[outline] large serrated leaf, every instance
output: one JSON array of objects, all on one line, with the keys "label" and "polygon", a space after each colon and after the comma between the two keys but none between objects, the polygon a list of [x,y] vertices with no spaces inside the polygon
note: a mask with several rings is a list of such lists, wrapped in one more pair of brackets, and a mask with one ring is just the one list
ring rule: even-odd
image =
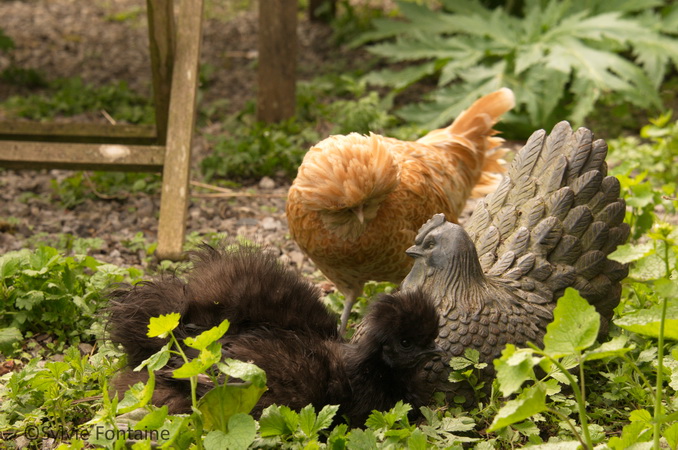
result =
[{"label": "large serrated leaf", "polygon": [[648,255],[654,251],[654,245],[650,242],[637,244],[623,244],[618,246],[616,250],[608,255],[608,258],[614,261],[624,264],[639,260]]},{"label": "large serrated leaf", "polygon": [[256,423],[252,417],[244,414],[236,414],[231,417],[228,422],[228,432],[220,430],[214,430],[205,435],[204,442],[205,449],[210,450],[224,449],[243,450],[247,449],[253,442],[256,436]]},{"label": "large serrated leaf", "polygon": [[[430,127],[441,126],[452,119],[459,110],[455,101],[442,94],[442,89],[454,85],[465,91],[472,91],[489,82],[510,87],[516,94],[516,114],[508,114],[505,120],[514,122],[516,129],[529,122],[530,128],[549,127],[558,119],[568,119],[576,125],[582,124],[602,96],[613,93],[620,99],[643,108],[657,108],[660,104],[658,86],[671,64],[678,60],[678,39],[673,35],[676,27],[668,25],[678,23],[678,8],[665,8],[661,14],[652,11],[652,6],[661,3],[657,0],[623,0],[619,2],[587,2],[533,1],[524,3],[522,19],[502,7],[486,8],[481,2],[446,0],[442,11],[429,9],[424,5],[400,1],[399,8],[404,20],[374,20],[375,30],[365,34],[370,39],[379,40],[396,37],[393,41],[371,46],[370,51],[395,61],[435,60],[439,65],[438,91],[433,91],[426,103],[415,104],[401,110],[401,117]],[[480,74],[496,67],[496,62],[507,62],[498,73],[489,77]]]},{"label": "large serrated leaf", "polygon": [[487,431],[491,432],[507,426],[524,420],[545,410],[546,406],[545,402],[546,392],[544,388],[541,384],[536,384],[528,388],[520,395],[516,399],[508,401],[499,411]]},{"label": "large serrated leaf", "polygon": [[232,416],[240,413],[245,414],[249,413],[256,404],[265,390],[254,385],[250,384],[225,384],[227,385],[218,386],[209,391],[202,397],[198,403],[198,407],[202,413],[204,426],[206,430],[220,430],[225,432],[229,430],[229,426],[228,422]]},{"label": "large serrated leaf", "polygon": [[401,70],[395,71],[388,69],[371,72],[363,78],[365,81],[371,84],[381,86],[390,86],[397,90],[403,89],[408,86],[426,76],[433,74],[436,69],[436,64],[432,62],[422,64],[405,68]]},{"label": "large serrated leaf", "polygon": [[184,344],[192,348],[203,350],[223,336],[227,331],[230,324],[228,320],[223,320],[220,325],[212,328],[201,333],[195,337],[188,337],[184,340]]},{"label": "large serrated leaf", "polygon": [[502,352],[501,358],[495,359],[494,363],[501,392],[505,396],[509,396],[517,392],[525,381],[535,379],[533,367],[538,363],[539,359],[534,357],[531,350],[526,349],[522,350],[517,350],[513,344],[508,344]]},{"label": "large serrated leaf", "polygon": [[[639,310],[614,320],[616,325],[629,331],[646,336],[656,338],[659,336],[662,305],[656,305],[652,308]],[[664,337],[673,340],[678,340],[678,300],[672,299],[668,301],[664,333]]]},{"label": "large serrated leaf", "polygon": [[431,103],[410,105],[397,111],[399,116],[407,120],[433,127],[442,126],[448,124],[474,101],[482,95],[489,93],[501,87],[500,77],[505,63],[502,61],[487,70],[469,71],[468,76],[479,80],[479,84],[472,87],[468,85],[454,85],[439,91]]},{"label": "large serrated leaf", "polygon": [[558,358],[580,352],[593,345],[597,337],[600,325],[600,316],[593,307],[572,288],[567,288],[563,296],[558,300],[557,305],[553,312],[554,320],[547,327],[547,331],[544,337],[544,352],[553,357]]}]

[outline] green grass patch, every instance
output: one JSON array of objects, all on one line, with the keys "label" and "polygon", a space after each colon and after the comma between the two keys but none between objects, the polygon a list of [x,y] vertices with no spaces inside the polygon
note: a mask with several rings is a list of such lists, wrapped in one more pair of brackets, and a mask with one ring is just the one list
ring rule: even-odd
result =
[{"label": "green grass patch", "polygon": [[125,82],[97,87],[85,83],[79,78],[66,78],[51,82],[46,93],[26,96],[16,96],[8,98],[2,105],[5,109],[19,117],[41,121],[50,120],[57,116],[72,116],[89,112],[99,113],[103,110],[116,120],[136,124],[149,124],[154,123],[154,109],[150,99],[141,96],[130,89]]}]

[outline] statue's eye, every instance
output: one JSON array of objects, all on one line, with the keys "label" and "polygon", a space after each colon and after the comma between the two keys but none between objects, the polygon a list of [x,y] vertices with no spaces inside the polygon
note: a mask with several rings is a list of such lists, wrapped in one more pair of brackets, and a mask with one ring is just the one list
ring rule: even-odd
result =
[{"label": "statue's eye", "polygon": [[407,339],[403,339],[400,341],[400,345],[405,349],[409,349],[412,345],[411,341]]},{"label": "statue's eye", "polygon": [[432,239],[428,240],[427,239],[424,243],[424,249],[430,249],[434,247],[435,243],[436,242]]}]

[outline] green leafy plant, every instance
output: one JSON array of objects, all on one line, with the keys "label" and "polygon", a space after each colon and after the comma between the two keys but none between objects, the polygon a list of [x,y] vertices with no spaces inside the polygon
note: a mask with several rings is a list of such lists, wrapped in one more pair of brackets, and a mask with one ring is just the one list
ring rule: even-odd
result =
[{"label": "green leafy plant", "polygon": [[[531,380],[535,383],[528,387],[523,388],[518,397],[510,401],[500,409],[488,431],[493,431],[524,420],[539,413],[548,412],[559,417],[568,425],[579,442],[586,448],[594,448],[586,409],[585,362],[620,355],[629,350],[619,346],[619,342],[613,341],[592,349],[599,331],[600,315],[575,290],[568,288],[558,302],[554,312],[554,321],[547,327],[543,351],[535,346],[529,349],[519,349],[509,344],[503,352],[501,358],[495,361],[498,382],[503,395],[509,396],[518,392],[525,381]],[[571,386],[576,401],[581,432],[575,426],[562,412],[547,406],[546,401],[547,392],[557,390],[557,382]],[[554,383],[536,377],[533,368],[538,365]],[[569,371],[575,367],[580,368],[578,378]]]},{"label": "green leafy plant", "polygon": [[100,238],[81,238],[68,233],[51,234],[39,232],[27,238],[25,246],[30,249],[37,249],[44,246],[49,246],[56,249],[65,256],[69,255],[74,256],[81,256],[89,254],[93,250],[100,250],[104,245],[104,241]]},{"label": "green leafy plant", "polygon": [[668,111],[656,118],[649,120],[650,124],[643,126],[640,132],[640,138],[633,136],[623,137],[609,142],[610,151],[608,161],[612,168],[611,173],[615,175],[627,175],[633,172],[637,173],[643,171],[653,174],[654,185],[659,186],[667,184],[675,185],[678,178],[678,121],[672,121],[672,111]]},{"label": "green leafy plant", "polygon": [[135,194],[154,194],[159,192],[161,184],[161,174],[155,174],[131,172],[110,172],[96,171],[94,172],[76,172],[60,180],[55,179],[51,180],[52,189],[66,208],[73,208],[88,199],[99,198],[109,199],[122,198]]},{"label": "green leafy plant", "polygon": [[0,51],[5,52],[14,48],[15,46],[13,39],[5,34],[4,30],[0,29]]},{"label": "green leafy plant", "polygon": [[395,122],[395,117],[387,113],[390,105],[384,103],[376,92],[372,92],[356,100],[338,100],[329,105],[328,110],[330,115],[333,119],[334,125],[330,134],[347,134],[353,132],[364,134],[374,133],[383,134],[384,130],[392,126]]},{"label": "green leafy plant", "polygon": [[142,274],[136,269],[123,269],[112,265],[100,263],[90,256],[63,257],[54,247],[41,246],[34,251],[24,250],[6,253],[0,257],[0,307],[2,311],[0,318],[0,351],[5,354],[11,354],[22,339],[48,330],[55,335],[57,339],[75,344],[92,339],[90,327],[96,319],[96,314],[102,305],[102,290],[113,283],[136,278]]},{"label": "green leafy plant", "polygon": [[[504,396],[520,394],[500,409],[488,431],[495,431],[545,412],[559,417],[585,449],[601,441],[600,427],[590,423],[591,414],[587,409],[586,365],[600,360],[622,360],[642,382],[641,390],[635,398],[636,408],[628,416],[629,424],[625,426],[620,436],[611,438],[607,443],[610,448],[621,449],[642,442],[653,442],[653,448],[659,448],[661,438],[674,443],[676,430],[673,424],[678,418],[678,412],[669,400],[664,384],[667,373],[671,374],[670,387],[677,389],[678,364],[674,354],[666,356],[666,339],[678,340],[675,330],[678,323],[678,284],[675,279],[678,261],[678,233],[671,225],[656,225],[648,236],[653,240],[647,243],[622,245],[610,255],[611,259],[624,263],[634,263],[630,273],[632,293],[636,301],[621,303],[627,307],[613,323],[635,336],[644,336],[657,339],[656,347],[645,348],[644,352],[657,364],[653,367],[657,379],[653,388],[650,384],[648,378],[627,354],[634,349],[626,335],[622,334],[599,346],[593,347],[599,331],[600,318],[595,309],[569,287],[554,309],[554,320],[547,328],[543,350],[533,346],[529,349],[517,349],[509,344],[499,359],[494,361],[499,386]],[[549,405],[546,397],[561,392],[561,383],[571,387],[579,420],[577,426],[562,408]],[[537,365],[546,375],[542,378],[537,378],[534,369]],[[533,382],[532,386],[522,387],[526,380]],[[578,368],[578,376],[571,371]]]},{"label": "green leafy plant", "polygon": [[71,116],[88,112],[99,112],[104,111],[117,120],[132,123],[153,123],[154,117],[154,109],[149,99],[142,97],[129,89],[125,82],[98,87],[86,84],[79,78],[69,78],[53,81],[50,85],[51,96],[47,94],[11,97],[4,102],[4,106],[10,111],[21,117],[37,120],[51,119],[58,115]]},{"label": "green leafy plant", "polygon": [[[298,412],[296,412],[285,406],[271,405],[263,411],[259,423],[259,431],[266,444],[278,446],[295,443],[301,446],[315,446],[319,445],[320,432],[327,429],[331,426],[338,409],[338,405],[331,405],[323,407],[321,411],[316,414],[314,406],[309,405]],[[344,426],[335,430],[329,438],[330,445],[335,442],[341,441],[345,442],[346,427]]]},{"label": "green leafy plant", "polygon": [[[475,394],[476,400],[481,400],[485,395],[483,389],[485,385],[480,376],[480,371],[488,365],[480,362],[480,355],[478,351],[474,349],[466,349],[463,357],[452,357],[449,363],[452,370],[449,377],[449,381],[454,382],[466,382],[471,386]],[[467,400],[463,397],[454,399],[459,403],[463,403]]]},{"label": "green leafy plant", "polygon": [[49,361],[42,363],[39,358],[33,358],[18,371],[8,373],[0,378],[0,438],[5,442],[17,441],[21,436],[25,436],[60,439],[73,435],[91,416],[91,411],[101,407],[101,389],[119,368],[120,364],[117,358],[113,357],[109,348],[101,350],[93,355],[82,355],[77,346],[66,348],[62,361]]},{"label": "green leafy plant", "polygon": [[651,8],[663,6],[664,2],[655,0],[641,0],[619,3],[602,0],[586,1],[528,0],[524,2],[523,17],[514,16],[502,8],[489,9],[476,0],[442,0],[443,11],[435,11],[425,6],[407,2],[397,2],[405,21],[374,19],[375,29],[355,41],[354,45],[391,38],[396,40],[370,45],[368,51],[395,63],[410,62],[403,70],[386,69],[368,74],[367,79],[371,84],[388,86],[398,91],[432,76],[437,79],[437,85],[427,96],[428,102],[409,105],[399,110],[397,114],[407,120],[433,127],[446,124],[479,96],[503,86],[514,89],[517,105],[513,114],[507,117],[513,129],[522,125],[527,133],[538,127],[550,128],[557,121],[566,118],[580,125],[603,95],[611,94],[621,102],[630,102],[642,108],[659,108],[658,88],[668,68],[678,60],[678,41],[672,36],[675,11],[667,17]]},{"label": "green leafy plant", "polygon": [[294,174],[310,143],[318,139],[318,135],[312,127],[292,119],[276,124],[269,125],[259,122],[253,122],[251,114],[246,111],[230,121],[231,131],[228,135],[207,136],[213,143],[213,153],[202,160],[201,164],[202,170],[208,180],[214,177],[231,177],[251,178],[272,175],[281,170],[289,174]]},{"label": "green leafy plant", "polygon": [[[173,313],[150,319],[147,336],[166,340],[166,345],[158,352],[140,364],[134,371],[148,369],[148,383],[138,383],[125,393],[124,398],[118,402],[116,398],[106,400],[104,408],[87,424],[117,431],[112,435],[119,436],[118,417],[143,407],[146,414],[135,425],[135,430],[169,430],[161,435],[160,443],[168,446],[178,443],[180,447],[191,443],[198,448],[247,448],[255,439],[256,427],[253,417],[246,415],[254,406],[266,388],[266,378],[264,372],[252,364],[230,359],[222,359],[221,345],[218,341],[228,329],[229,324],[227,320],[197,336],[184,339],[183,345],[199,351],[198,356],[190,360],[172,332],[179,325],[180,315]],[[185,363],[172,371],[172,377],[189,380],[193,413],[187,417],[168,416],[166,406],[159,408],[149,405],[155,385],[155,371],[164,367],[173,355],[178,356]],[[206,374],[215,386],[198,400],[197,395],[198,377]],[[118,444],[105,439],[94,443],[110,447]],[[243,382],[229,383],[228,378],[237,378]],[[226,382],[219,382],[223,375],[227,377]],[[125,432],[117,439],[124,441]]]},{"label": "green leafy plant", "polygon": [[[617,249],[609,258],[622,262],[633,262],[629,277],[634,280],[630,286],[643,309],[622,312],[621,317],[615,320],[615,324],[631,332],[657,339],[656,372],[655,396],[651,420],[637,421],[643,428],[652,429],[654,447],[659,448],[659,440],[665,424],[678,420],[678,410],[667,416],[663,399],[664,389],[665,363],[673,376],[672,387],[678,390],[678,366],[674,354],[669,360],[665,360],[665,339],[678,340],[678,282],[675,277],[678,272],[678,230],[668,224],[656,224],[648,235],[650,242],[639,244],[627,244]],[[637,433],[640,425],[636,424],[633,433]],[[647,282],[651,282],[652,290],[647,289]],[[668,433],[675,433],[675,428],[669,429]]]},{"label": "green leafy plant", "polygon": [[633,136],[620,138],[610,141],[609,146],[610,150],[609,163],[611,167],[610,173],[618,178],[622,187],[624,197],[631,210],[627,212],[626,222],[632,226],[632,238],[637,239],[648,231],[656,220],[656,212],[658,205],[667,214],[675,214],[678,203],[676,198],[678,171],[678,122],[671,122],[671,112],[650,120],[650,124],[641,128],[641,136],[645,141]]}]

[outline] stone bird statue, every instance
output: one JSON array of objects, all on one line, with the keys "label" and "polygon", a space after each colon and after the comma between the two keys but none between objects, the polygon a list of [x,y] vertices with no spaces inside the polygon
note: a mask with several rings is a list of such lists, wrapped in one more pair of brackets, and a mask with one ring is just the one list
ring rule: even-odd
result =
[{"label": "stone bird statue", "polygon": [[[620,197],[620,185],[617,179],[607,175],[607,144],[602,140],[593,140],[593,133],[584,127],[574,132],[567,122],[560,122],[547,137],[544,130],[535,132],[513,160],[507,174],[495,192],[479,203],[465,228],[446,221],[442,214],[436,215],[421,227],[412,247],[406,253],[415,259],[412,269],[401,285],[402,291],[421,290],[432,298],[440,315],[440,332],[437,341],[448,358],[462,355],[467,348],[479,350],[481,361],[488,363],[481,376],[493,376],[492,360],[499,356],[508,342],[520,346],[530,341],[540,346],[557,300],[568,286],[574,288],[595,307],[602,317],[601,330],[605,330],[621,295],[620,281],[628,274],[628,266],[607,259],[607,255],[628,238],[629,226],[624,223],[625,203]],[[444,359],[431,361],[427,366],[429,382],[438,384],[438,389],[453,394],[460,386],[447,382],[449,368]],[[360,329],[355,340],[362,339]]]},{"label": "stone bird statue", "polygon": [[[387,410],[401,399],[416,407],[425,405],[431,393],[429,384],[422,375],[422,366],[441,351],[435,344],[439,319],[432,302],[418,290],[382,296],[372,304],[364,319],[370,329],[358,345],[344,341],[337,329],[337,317],[323,305],[320,291],[294,272],[281,266],[273,256],[247,247],[231,251],[207,246],[193,254],[194,267],[185,280],[175,275],[165,276],[154,281],[117,289],[110,294],[108,330],[112,341],[121,345],[127,355],[128,368],[115,379],[113,384],[120,395],[130,386],[149,377],[145,371],[135,372],[130,370],[166,345],[167,339],[149,338],[146,333],[150,317],[176,312],[181,314],[180,326],[174,332],[179,341],[218,325],[225,319],[230,320],[230,329],[221,339],[223,357],[253,362],[267,373],[267,389],[252,412],[257,418],[265,407],[275,403],[298,410],[311,403],[318,410],[329,404],[340,405],[338,416],[344,417],[355,426],[362,426],[372,410]],[[189,380],[172,378],[171,371],[184,363],[179,357],[171,359],[166,367],[156,372],[156,385],[152,401],[157,406],[168,405],[170,413],[191,413]],[[208,377],[199,377],[198,393],[201,397],[214,386]],[[184,347],[186,353],[195,358],[195,350]]]}]

